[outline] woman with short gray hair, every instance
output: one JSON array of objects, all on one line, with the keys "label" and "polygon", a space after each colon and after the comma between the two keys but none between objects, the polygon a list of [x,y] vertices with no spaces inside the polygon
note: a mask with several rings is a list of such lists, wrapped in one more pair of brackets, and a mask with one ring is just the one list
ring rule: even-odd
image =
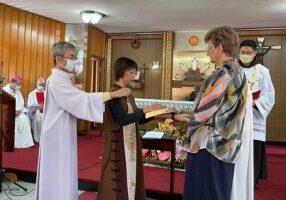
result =
[{"label": "woman with short gray hair", "polygon": [[224,26],[211,29],[205,36],[205,41],[208,45],[207,49],[207,53],[212,63],[215,63],[217,70],[205,80],[195,101],[194,106],[194,110],[191,116],[187,116],[183,114],[178,114],[173,117],[177,120],[189,122],[188,136],[184,144],[184,149],[189,153],[185,178],[184,200],[231,200],[229,199],[249,200],[253,199],[253,180],[252,142],[252,112],[251,99],[248,94],[248,88],[245,75],[238,64],[235,59],[238,51],[239,39],[237,33],[229,27]]}]

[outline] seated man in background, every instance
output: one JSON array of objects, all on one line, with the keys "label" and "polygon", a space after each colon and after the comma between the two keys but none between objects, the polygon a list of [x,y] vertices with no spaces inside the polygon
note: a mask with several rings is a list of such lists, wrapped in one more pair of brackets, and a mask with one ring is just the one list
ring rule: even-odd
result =
[{"label": "seated man in background", "polygon": [[43,111],[44,99],[45,85],[46,83],[44,78],[40,77],[37,81],[37,86],[34,90],[29,93],[28,98],[27,106],[30,111],[32,119],[32,129],[35,143],[40,141],[40,137],[42,121]]},{"label": "seated man in background", "polygon": [[17,148],[25,148],[33,146],[34,144],[31,132],[31,128],[29,119],[27,115],[25,114],[29,111],[24,107],[24,100],[20,90],[21,90],[22,84],[22,79],[20,76],[16,76],[12,78],[11,82],[6,85],[3,89],[5,91],[14,97],[16,101],[16,107],[15,132],[15,136],[14,147]]}]

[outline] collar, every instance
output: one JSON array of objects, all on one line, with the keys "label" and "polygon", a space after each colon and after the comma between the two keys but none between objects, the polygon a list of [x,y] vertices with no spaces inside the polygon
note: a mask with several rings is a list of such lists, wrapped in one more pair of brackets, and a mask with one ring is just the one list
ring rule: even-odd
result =
[{"label": "collar", "polygon": [[260,63],[256,60],[253,60],[250,64],[249,66],[245,66],[241,61],[240,59],[239,61],[239,65],[244,68],[251,68]]},{"label": "collar", "polygon": [[17,90],[13,90],[11,87],[11,84],[9,82],[8,86],[9,90],[12,94],[16,94]]},{"label": "collar", "polygon": [[53,68],[52,71],[52,75],[53,75],[62,80],[68,81],[71,82],[72,80],[73,75],[72,77],[72,75],[64,71],[60,70],[56,68]]}]

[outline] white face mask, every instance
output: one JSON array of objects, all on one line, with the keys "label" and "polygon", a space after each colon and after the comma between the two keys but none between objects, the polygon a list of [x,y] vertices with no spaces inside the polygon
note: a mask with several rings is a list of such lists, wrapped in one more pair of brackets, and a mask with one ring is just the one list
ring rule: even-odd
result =
[{"label": "white face mask", "polygon": [[83,67],[83,65],[81,64],[77,64],[75,68],[75,73],[76,71],[75,76],[75,77],[80,78],[82,77]]},{"label": "white face mask", "polygon": [[45,89],[45,87],[41,85],[38,85],[37,88],[38,91],[44,91]]},{"label": "white face mask", "polygon": [[77,60],[67,59],[66,58],[67,62],[65,67],[64,67],[67,71],[71,73],[75,71],[75,66],[77,65],[78,61]]},{"label": "white face mask", "polygon": [[252,62],[254,58],[252,55],[242,54],[241,55],[240,53],[239,58],[243,64],[248,64]]},{"label": "white face mask", "polygon": [[23,85],[16,85],[16,90],[20,90],[22,86]]}]

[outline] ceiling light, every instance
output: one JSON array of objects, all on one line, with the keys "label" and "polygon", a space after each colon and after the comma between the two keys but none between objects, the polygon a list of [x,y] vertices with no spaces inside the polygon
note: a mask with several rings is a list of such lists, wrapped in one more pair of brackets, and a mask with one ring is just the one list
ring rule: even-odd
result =
[{"label": "ceiling light", "polygon": [[98,23],[103,16],[104,15],[100,13],[95,11],[89,10],[84,10],[86,11],[82,11],[80,14],[84,23],[90,23],[94,24]]}]

